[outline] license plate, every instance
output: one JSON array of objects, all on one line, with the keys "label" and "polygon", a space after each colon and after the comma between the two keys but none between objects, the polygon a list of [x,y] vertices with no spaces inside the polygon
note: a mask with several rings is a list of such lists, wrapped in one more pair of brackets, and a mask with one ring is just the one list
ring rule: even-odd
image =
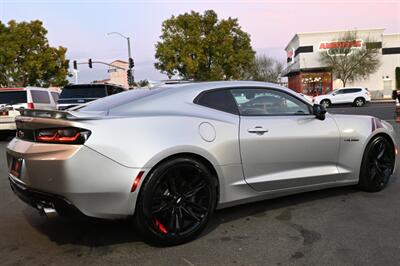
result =
[{"label": "license plate", "polygon": [[21,158],[13,158],[12,161],[10,172],[10,174],[17,178],[20,178],[23,161],[23,159]]}]

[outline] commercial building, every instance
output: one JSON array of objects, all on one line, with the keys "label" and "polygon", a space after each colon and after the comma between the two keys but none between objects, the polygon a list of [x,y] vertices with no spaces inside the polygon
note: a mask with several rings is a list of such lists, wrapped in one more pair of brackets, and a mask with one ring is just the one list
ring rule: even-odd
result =
[{"label": "commercial building", "polygon": [[395,71],[396,67],[400,67],[400,34],[384,34],[384,29],[364,29],[362,30],[351,30],[357,32],[357,39],[345,43],[336,41],[344,36],[348,30],[340,31],[323,32],[301,33],[297,33],[285,48],[287,55],[287,66],[281,75],[288,77],[288,87],[296,91],[309,95],[315,95],[324,94],[343,86],[342,82],[334,76],[329,68],[321,64],[320,59],[320,53],[342,45],[348,46],[352,49],[357,49],[369,44],[374,46],[380,48],[380,52],[379,57],[381,64],[377,71],[365,79],[357,80],[352,83],[348,82],[345,87],[356,86],[366,87],[371,93],[372,98],[382,98],[391,97],[392,93],[396,86],[396,80]]},{"label": "commercial building", "polygon": [[111,62],[109,67],[107,71],[109,74],[109,78],[101,80],[96,81],[95,83],[109,83],[119,85],[127,89],[129,88],[128,81],[127,71],[128,69],[128,62],[120,60],[116,60],[112,62]]}]

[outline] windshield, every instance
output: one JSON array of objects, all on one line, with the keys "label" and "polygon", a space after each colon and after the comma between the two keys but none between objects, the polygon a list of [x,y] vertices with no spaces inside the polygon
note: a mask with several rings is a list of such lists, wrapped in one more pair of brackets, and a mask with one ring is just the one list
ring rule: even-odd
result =
[{"label": "windshield", "polygon": [[11,105],[15,104],[26,103],[27,101],[27,95],[26,91],[0,91],[0,104],[4,104]]},{"label": "windshield", "polygon": [[82,111],[104,111],[109,110],[115,107],[123,105],[134,101],[140,99],[153,95],[159,92],[163,91],[163,89],[157,88],[158,89],[152,88],[154,89],[137,89],[124,92],[116,94],[103,98],[97,100],[92,102],[79,110]]},{"label": "windshield", "polygon": [[75,86],[73,87],[65,87],[62,91],[60,95],[59,99],[68,99],[75,98],[73,99],[80,98],[98,98],[105,97],[106,95],[106,91],[104,86],[95,86],[97,87],[91,86]]}]

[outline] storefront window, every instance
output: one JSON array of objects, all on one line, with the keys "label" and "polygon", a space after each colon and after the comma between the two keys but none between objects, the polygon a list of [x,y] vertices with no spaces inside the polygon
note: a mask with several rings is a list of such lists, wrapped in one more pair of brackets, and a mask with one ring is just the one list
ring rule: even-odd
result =
[{"label": "storefront window", "polygon": [[303,94],[314,96],[315,96],[328,93],[331,91],[331,73],[329,72],[317,72],[313,73],[302,73],[301,76],[301,80],[302,90]]}]

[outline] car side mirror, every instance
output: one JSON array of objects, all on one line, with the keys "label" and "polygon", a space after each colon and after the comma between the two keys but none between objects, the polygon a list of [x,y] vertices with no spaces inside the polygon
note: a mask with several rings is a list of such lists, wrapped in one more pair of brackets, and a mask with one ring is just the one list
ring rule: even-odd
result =
[{"label": "car side mirror", "polygon": [[322,120],[326,119],[325,118],[325,115],[327,111],[325,107],[321,105],[317,104],[314,104],[313,107],[313,113],[317,119]]}]

